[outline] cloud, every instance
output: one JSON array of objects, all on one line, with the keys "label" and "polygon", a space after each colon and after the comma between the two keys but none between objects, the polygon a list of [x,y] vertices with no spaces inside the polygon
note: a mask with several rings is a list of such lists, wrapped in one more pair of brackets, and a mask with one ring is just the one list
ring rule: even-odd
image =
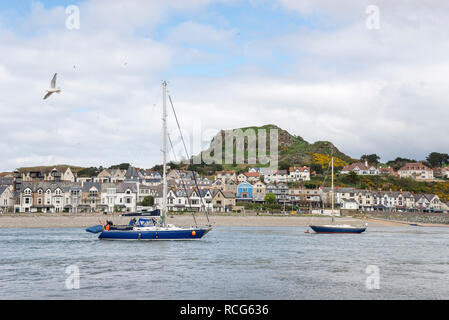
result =
[{"label": "cloud", "polygon": [[[167,3],[156,1],[122,1],[88,0],[80,3],[81,30],[65,29],[65,7],[47,7],[35,2],[28,15],[13,23],[0,15],[0,38],[0,84],[2,91],[0,102],[0,145],[2,156],[0,170],[11,170],[19,166],[62,163],[81,165],[110,165],[127,161],[142,167],[149,167],[160,161],[161,129],[161,81],[167,78],[181,124],[188,134],[201,127],[211,133],[218,130],[273,123],[309,141],[331,140],[344,152],[354,157],[367,153],[378,153],[384,161],[399,156],[422,159],[432,151],[447,152],[448,118],[447,75],[449,68],[447,34],[449,27],[445,14],[448,4],[432,1],[423,4],[418,1],[380,1],[380,30],[367,30],[365,23],[367,2],[349,1],[250,1],[254,21],[268,12],[281,26],[280,31],[252,36],[250,21],[231,12],[244,5],[234,1],[174,1]],[[44,101],[42,95],[55,71],[62,93]],[[176,141],[174,118],[170,116],[170,131]],[[196,144],[190,153],[198,153],[200,146]]]},{"label": "cloud", "polygon": [[234,46],[234,38],[237,32],[236,30],[218,30],[211,26],[198,23],[191,21],[185,21],[168,31],[166,39],[167,42],[178,45],[200,46],[220,48]]}]

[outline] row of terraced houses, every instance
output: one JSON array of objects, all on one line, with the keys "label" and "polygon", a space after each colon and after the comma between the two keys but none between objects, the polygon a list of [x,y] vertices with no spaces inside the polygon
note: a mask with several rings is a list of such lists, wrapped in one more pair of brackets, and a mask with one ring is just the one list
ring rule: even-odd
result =
[{"label": "row of terraced houses", "polygon": [[444,167],[430,168],[421,162],[411,163],[407,163],[396,172],[390,167],[378,167],[373,164],[369,164],[366,161],[364,162],[353,163],[342,168],[340,173],[347,174],[353,172],[359,175],[373,175],[390,174],[398,176],[402,178],[411,178],[416,180],[429,181],[434,180],[435,177],[445,178],[449,178],[449,167]]},{"label": "row of terraced houses", "polygon": [[[98,175],[90,177],[79,177],[68,168],[61,172],[55,169],[44,171],[17,171],[5,177],[0,177],[0,212],[49,212],[53,213],[64,212],[132,212],[142,209],[141,203],[147,196],[153,196],[155,207],[160,207],[162,202],[162,177],[158,172],[140,169],[130,166],[127,170],[117,169],[104,169]],[[201,176],[195,172],[180,170],[170,170],[167,176],[168,186],[167,206],[170,211],[182,211],[186,210],[216,212],[229,212],[239,207],[242,202],[264,203],[266,194],[274,194],[277,202],[281,204],[313,208],[318,208],[330,205],[332,191],[328,188],[308,189],[304,187],[289,187],[289,182],[304,181],[310,180],[310,167],[290,167],[289,170],[272,170],[265,168],[253,168],[241,174],[231,170],[216,172],[214,177],[210,179]],[[403,191],[359,190],[344,188],[338,188],[334,191],[335,203],[342,209],[364,210],[415,211],[429,210],[436,211],[449,211],[449,204],[442,202],[437,195],[423,194],[415,194]]]}]

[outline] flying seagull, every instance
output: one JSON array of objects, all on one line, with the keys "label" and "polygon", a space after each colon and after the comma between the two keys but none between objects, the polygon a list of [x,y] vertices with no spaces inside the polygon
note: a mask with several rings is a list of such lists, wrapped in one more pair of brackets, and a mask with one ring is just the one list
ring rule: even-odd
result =
[{"label": "flying seagull", "polygon": [[56,93],[60,93],[61,91],[60,87],[56,88],[56,81],[57,73],[55,73],[51,82],[51,88],[47,89],[46,92],[47,92],[44,97],[43,99],[46,99],[51,95],[56,92]]}]

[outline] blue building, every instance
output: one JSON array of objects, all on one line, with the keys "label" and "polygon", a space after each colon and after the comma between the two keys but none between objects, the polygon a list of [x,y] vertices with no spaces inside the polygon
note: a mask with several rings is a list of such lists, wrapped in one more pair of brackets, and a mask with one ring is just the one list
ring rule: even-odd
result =
[{"label": "blue building", "polygon": [[250,202],[253,198],[253,187],[250,183],[246,182],[243,182],[239,184],[237,188],[237,200],[250,200]]}]

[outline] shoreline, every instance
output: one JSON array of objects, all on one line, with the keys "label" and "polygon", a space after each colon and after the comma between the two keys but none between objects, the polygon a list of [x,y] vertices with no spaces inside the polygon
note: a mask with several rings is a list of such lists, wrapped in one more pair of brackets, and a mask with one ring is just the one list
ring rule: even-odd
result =
[{"label": "shoreline", "polygon": [[[6,215],[0,215],[0,229],[7,228],[84,228],[102,223],[106,220],[111,220],[116,224],[128,224],[130,217],[122,217],[118,214],[110,214],[106,215],[100,214],[62,214],[57,215],[53,214],[8,214]],[[309,216],[273,215],[209,215],[209,221],[212,226],[234,226],[249,227],[253,226],[266,227],[292,227],[297,226],[302,227],[306,227],[310,224],[327,224],[331,222],[331,217]],[[335,217],[335,222],[362,225],[368,222],[368,227],[372,226],[377,227],[392,227],[409,226],[411,222],[398,221],[376,218],[367,218]],[[179,226],[188,227],[194,225],[194,221],[191,214],[178,214],[170,215],[167,216],[167,222]],[[195,214],[197,225],[205,225],[209,224],[205,215],[201,214]],[[417,223],[418,226],[426,227],[430,226],[437,227],[448,227],[447,225],[435,224]]]}]

